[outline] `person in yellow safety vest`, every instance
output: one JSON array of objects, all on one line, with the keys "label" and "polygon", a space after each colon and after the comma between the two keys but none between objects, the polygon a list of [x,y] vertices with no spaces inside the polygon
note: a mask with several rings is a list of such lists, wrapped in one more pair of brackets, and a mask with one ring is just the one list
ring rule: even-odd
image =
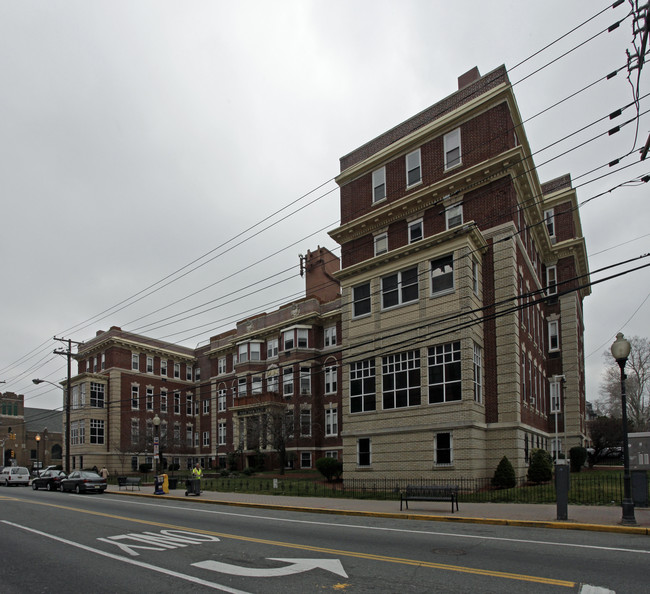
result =
[{"label": "person in yellow safety vest", "polygon": [[193,479],[202,479],[203,470],[202,472],[202,470],[199,462],[197,462],[195,466],[192,470],[192,473]]}]

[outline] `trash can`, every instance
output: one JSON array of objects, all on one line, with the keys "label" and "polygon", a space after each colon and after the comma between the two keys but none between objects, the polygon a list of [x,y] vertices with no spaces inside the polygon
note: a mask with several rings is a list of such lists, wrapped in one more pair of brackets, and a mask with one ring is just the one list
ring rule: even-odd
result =
[{"label": "trash can", "polygon": [[186,479],[186,489],[185,496],[192,495],[196,495],[196,496],[200,495],[200,491],[201,481],[200,479]]},{"label": "trash can", "polygon": [[174,490],[177,488],[178,482],[178,478],[174,477],[172,477],[168,479],[169,483],[169,488],[170,490]]}]

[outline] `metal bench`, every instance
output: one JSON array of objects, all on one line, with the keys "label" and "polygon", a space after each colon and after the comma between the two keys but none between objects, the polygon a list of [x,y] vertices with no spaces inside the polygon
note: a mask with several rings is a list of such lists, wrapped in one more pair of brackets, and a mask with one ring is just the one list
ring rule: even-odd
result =
[{"label": "metal bench", "polygon": [[454,513],[454,504],[458,512],[458,486],[434,485],[407,485],[406,489],[400,492],[400,511],[402,511],[404,502],[407,510],[409,501],[451,501],[451,512]]},{"label": "metal bench", "polygon": [[120,490],[124,487],[126,489],[131,488],[132,491],[136,487],[140,490],[141,477],[135,477],[117,476],[118,486]]}]

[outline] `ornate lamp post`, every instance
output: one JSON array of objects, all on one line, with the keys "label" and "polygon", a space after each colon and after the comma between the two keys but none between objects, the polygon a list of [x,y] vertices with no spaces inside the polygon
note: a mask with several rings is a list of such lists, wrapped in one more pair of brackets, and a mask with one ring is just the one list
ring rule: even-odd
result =
[{"label": "ornate lamp post", "polygon": [[622,333],[617,333],[616,340],[611,346],[611,351],[612,355],[620,367],[620,372],[623,436],[624,472],[624,494],[622,502],[622,519],[621,523],[625,525],[636,525],[634,505],[631,495],[631,487],[629,457],[627,409],[625,380],[626,376],[624,370],[627,360],[631,350],[631,346]]},{"label": "ornate lamp post", "polygon": [[40,460],[40,444],[41,438],[40,434],[36,433],[35,439],[37,446],[37,476],[40,476],[40,471],[41,467]]},{"label": "ornate lamp post", "polygon": [[156,476],[160,476],[159,473],[159,431],[161,420],[157,413],[153,418],[154,432],[154,448],[155,468],[155,472]]}]

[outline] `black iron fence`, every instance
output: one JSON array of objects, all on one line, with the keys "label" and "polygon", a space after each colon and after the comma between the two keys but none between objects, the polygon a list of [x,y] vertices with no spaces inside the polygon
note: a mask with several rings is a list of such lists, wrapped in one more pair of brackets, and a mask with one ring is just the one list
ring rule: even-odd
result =
[{"label": "black iron fence", "polygon": [[[421,479],[345,479],[340,482],[329,483],[322,481],[313,481],[249,477],[235,478],[208,478],[204,480],[204,489],[225,492],[238,492],[277,495],[392,500],[399,500],[400,492],[408,485],[457,485],[459,489],[459,502],[537,503],[554,503],[556,499],[554,482],[535,484],[523,479],[518,480],[514,488],[498,489],[492,487],[490,479],[455,479],[443,480]],[[569,504],[596,505],[620,505],[623,491],[623,474],[591,475],[587,473],[571,474],[569,497]]]}]

